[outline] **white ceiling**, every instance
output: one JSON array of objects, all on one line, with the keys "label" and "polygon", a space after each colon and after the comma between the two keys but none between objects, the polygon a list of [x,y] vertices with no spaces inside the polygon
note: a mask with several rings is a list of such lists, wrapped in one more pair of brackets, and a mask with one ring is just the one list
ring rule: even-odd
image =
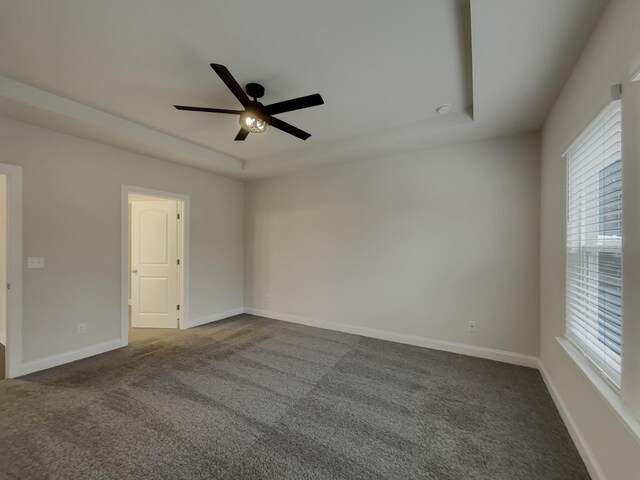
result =
[{"label": "white ceiling", "polygon": [[[0,76],[0,114],[204,169],[246,178],[283,173],[324,163],[391,154],[450,142],[539,129],[603,8],[606,0],[470,0],[359,0],[326,0],[313,2],[296,0],[135,0],[125,1],[79,0],[0,0]],[[265,104],[318,92],[325,98],[325,105],[278,116],[314,135],[306,143],[272,128],[267,134],[252,135],[244,142],[232,141],[239,127],[235,116],[175,111],[173,103],[236,109],[240,106],[209,66],[211,62],[225,64],[242,85],[255,80],[266,87]],[[434,109],[445,102],[453,105],[452,114],[438,115]]]}]

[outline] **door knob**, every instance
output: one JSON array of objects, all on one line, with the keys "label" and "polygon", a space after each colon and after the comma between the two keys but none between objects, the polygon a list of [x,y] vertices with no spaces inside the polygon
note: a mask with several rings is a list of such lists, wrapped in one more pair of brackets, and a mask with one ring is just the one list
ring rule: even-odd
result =
[{"label": "door knob", "polygon": [[131,273],[136,274],[138,273],[137,269],[135,269],[131,271]]}]

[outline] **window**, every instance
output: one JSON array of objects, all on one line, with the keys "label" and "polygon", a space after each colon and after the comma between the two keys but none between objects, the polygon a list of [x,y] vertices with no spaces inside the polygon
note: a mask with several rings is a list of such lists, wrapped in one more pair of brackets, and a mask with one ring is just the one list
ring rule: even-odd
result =
[{"label": "window", "polygon": [[567,151],[567,238],[566,335],[598,368],[616,387],[620,388],[621,376],[622,334],[623,313],[622,308],[622,198],[621,101],[617,100],[608,105]]}]

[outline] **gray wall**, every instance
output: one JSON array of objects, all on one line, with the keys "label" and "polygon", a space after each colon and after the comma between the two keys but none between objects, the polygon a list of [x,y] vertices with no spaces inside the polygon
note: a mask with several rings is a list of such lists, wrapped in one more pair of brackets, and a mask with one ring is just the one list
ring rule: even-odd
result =
[{"label": "gray wall", "polygon": [[[529,134],[445,147],[391,158],[355,162],[252,182],[247,187],[246,210],[245,306],[310,319],[533,355],[538,355],[539,189],[539,135]],[[477,321],[477,333],[467,332],[467,321]]]},{"label": "gray wall", "polygon": [[[23,269],[23,362],[34,360],[120,338],[121,184],[128,184],[189,195],[191,202],[190,255],[190,302],[192,320],[243,307],[243,216],[244,186],[241,182],[150,158],[0,117],[0,162],[23,166],[23,256],[45,256],[44,270]],[[87,333],[79,336],[75,329],[78,322],[87,322]]]}]

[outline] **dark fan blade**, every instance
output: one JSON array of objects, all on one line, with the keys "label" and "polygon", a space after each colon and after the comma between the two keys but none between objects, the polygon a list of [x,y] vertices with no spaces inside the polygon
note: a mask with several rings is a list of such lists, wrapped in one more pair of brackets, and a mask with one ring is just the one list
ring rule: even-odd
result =
[{"label": "dark fan blade", "polygon": [[270,117],[268,121],[269,125],[273,127],[281,130],[303,140],[307,139],[312,135],[299,129],[285,122],[274,117]]},{"label": "dark fan blade", "polygon": [[324,102],[320,94],[314,94],[280,102],[269,105],[263,108],[269,115],[273,115],[316,106],[324,104]]},{"label": "dark fan blade", "polygon": [[242,105],[246,107],[251,101],[242,88],[237,82],[226,67],[224,65],[216,64],[209,64],[213,69],[219,76],[234,95],[238,99]]},{"label": "dark fan blade", "polygon": [[202,107],[185,106],[179,105],[174,105],[175,108],[179,110],[191,111],[206,112],[218,113],[231,114],[240,114],[243,112],[240,110],[233,110]]},{"label": "dark fan blade", "polygon": [[244,141],[248,135],[250,133],[248,129],[242,128],[241,128],[236,136],[234,140],[237,141]]}]

